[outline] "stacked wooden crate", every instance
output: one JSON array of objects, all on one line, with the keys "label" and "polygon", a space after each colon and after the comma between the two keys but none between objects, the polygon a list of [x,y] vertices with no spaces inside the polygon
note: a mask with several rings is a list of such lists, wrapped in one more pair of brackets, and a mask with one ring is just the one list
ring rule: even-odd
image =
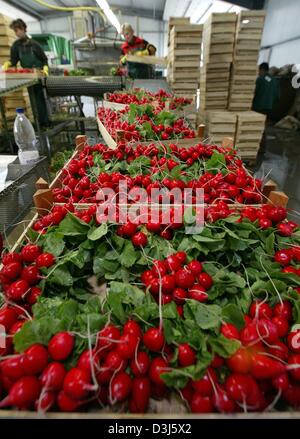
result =
[{"label": "stacked wooden crate", "polygon": [[12,44],[15,40],[16,38],[14,32],[9,27],[10,22],[11,24],[12,19],[2,14],[0,14],[0,65],[2,65],[6,60],[7,62],[10,58],[10,48]]},{"label": "stacked wooden crate", "polygon": [[263,134],[265,126],[266,116],[262,114],[256,112],[250,111],[243,111],[237,113],[237,126],[235,140],[235,144],[240,154],[243,158],[254,159],[256,158],[257,153]]},{"label": "stacked wooden crate", "polygon": [[[24,108],[26,114],[32,121],[33,117],[30,102],[27,90],[25,89],[12,92],[5,96],[3,100],[5,113],[7,122],[9,128],[12,128],[13,124],[16,114],[15,110],[19,107]],[[2,64],[10,59],[10,48],[13,43],[16,39],[14,32],[9,27],[10,22],[11,24],[12,19],[4,15],[0,14],[0,66]],[[3,127],[3,122],[0,114],[0,127]]]},{"label": "stacked wooden crate", "polygon": [[257,65],[265,17],[265,11],[255,10],[257,11],[243,11],[239,13],[237,23],[235,46],[234,51],[229,94],[228,109],[234,111],[250,110],[251,108],[255,89],[255,85],[257,74]]},{"label": "stacked wooden crate", "polygon": [[201,110],[223,109],[227,109],[230,79],[230,71],[233,58],[233,54],[236,26],[236,13],[212,13],[205,23],[203,30],[203,64],[200,71],[200,106]]},{"label": "stacked wooden crate", "polygon": [[202,32],[203,26],[191,24],[181,25],[174,24],[170,31],[170,41],[168,55],[168,78],[172,91],[178,96],[188,97],[192,98],[197,92],[199,81],[199,72],[201,52],[202,36]]},{"label": "stacked wooden crate", "polygon": [[235,141],[237,124],[237,115],[234,113],[226,111],[211,110],[199,113],[199,123],[203,123],[205,126],[205,131],[204,133],[205,137],[209,142],[217,144],[221,144],[225,136]]},{"label": "stacked wooden crate", "polygon": [[170,34],[171,30],[174,25],[186,25],[190,24],[190,18],[188,17],[169,17],[168,28],[168,47],[170,44]]}]

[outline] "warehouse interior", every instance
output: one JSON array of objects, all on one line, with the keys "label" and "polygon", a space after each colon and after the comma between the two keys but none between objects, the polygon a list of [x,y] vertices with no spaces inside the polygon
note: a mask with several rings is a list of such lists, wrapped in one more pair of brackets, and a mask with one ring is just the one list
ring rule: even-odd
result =
[{"label": "warehouse interior", "polygon": [[[300,349],[290,340],[300,334],[300,176],[300,0],[0,0],[0,418],[18,417],[20,413],[74,412],[75,418],[85,412],[104,418],[107,413],[117,416],[167,413],[177,417],[202,414],[226,415],[265,412],[271,417],[287,412],[300,416]],[[121,204],[114,209],[115,218],[107,225],[103,219],[121,196],[120,181],[126,181],[130,189],[144,189],[148,201],[152,189],[192,191],[188,217],[175,221],[176,207],[171,207],[171,217],[165,225],[161,210],[156,220],[121,221]],[[33,394],[24,403],[12,401],[11,390],[26,376]],[[27,352],[32,347],[39,349],[46,363],[35,371]],[[50,367],[61,367],[61,384],[49,387]],[[197,205],[196,189],[201,189],[202,226],[193,223]],[[66,356],[55,353],[56,335],[70,348]],[[252,359],[242,368],[235,365],[237,352]],[[85,384],[75,397],[73,382]],[[103,192],[115,191],[107,205]],[[265,357],[276,363],[259,368]],[[4,363],[17,356],[18,366]],[[126,336],[137,337],[133,348]],[[2,327],[6,344],[1,345]]]}]

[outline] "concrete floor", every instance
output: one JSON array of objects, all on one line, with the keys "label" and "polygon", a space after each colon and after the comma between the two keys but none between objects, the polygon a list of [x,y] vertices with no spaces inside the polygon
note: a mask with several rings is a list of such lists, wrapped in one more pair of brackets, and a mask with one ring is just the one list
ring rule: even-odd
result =
[{"label": "concrete floor", "polygon": [[280,190],[284,191],[290,198],[288,206],[290,210],[290,214],[291,220],[297,212],[300,218],[300,132],[293,132],[289,130],[285,130],[268,127],[266,130],[261,150],[258,155],[256,170],[255,175],[259,178],[263,178],[267,176],[273,180],[278,184]]}]

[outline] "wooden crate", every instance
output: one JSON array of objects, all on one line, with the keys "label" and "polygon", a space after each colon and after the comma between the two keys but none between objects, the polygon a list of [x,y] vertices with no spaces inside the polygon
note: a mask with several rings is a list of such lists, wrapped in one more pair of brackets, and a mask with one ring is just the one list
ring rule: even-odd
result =
[{"label": "wooden crate", "polygon": [[217,144],[222,144],[223,138],[231,138],[234,144],[236,134],[237,116],[236,114],[226,111],[214,111],[199,111],[199,123],[205,124],[205,138],[210,139],[208,140]]},{"label": "wooden crate", "polygon": [[171,28],[169,39],[168,58],[168,64],[167,79],[171,86],[172,90],[175,94],[181,93],[196,94],[198,87],[200,62],[203,25],[188,24],[190,25],[175,25]]},{"label": "wooden crate", "polygon": [[166,67],[167,65],[167,58],[152,56],[144,56],[130,55],[131,54],[127,55],[127,60],[128,62],[139,63],[150,65],[158,65]]},{"label": "wooden crate", "polygon": [[236,28],[236,13],[212,13],[204,24],[203,33],[203,59],[205,63],[231,62],[233,58],[233,53]]},{"label": "wooden crate", "polygon": [[238,151],[243,158],[255,158],[257,154],[263,134],[265,127],[266,116],[252,111],[244,111],[242,112],[237,112],[237,124],[236,137],[235,141]]},{"label": "wooden crate", "polygon": [[238,14],[236,34],[236,38],[233,57],[233,65],[231,74],[230,89],[228,107],[231,111],[247,110],[251,109],[255,87],[255,83],[257,75],[257,65],[264,23],[265,11],[242,11]]},{"label": "wooden crate", "polygon": [[[191,145],[195,145],[201,142],[201,137],[196,137],[191,139],[175,139],[164,141],[159,140],[155,139],[146,141],[140,141],[126,142],[131,145],[135,146],[139,144],[144,145],[148,145],[153,143],[157,143],[165,145],[175,144],[180,147],[186,147]],[[123,132],[119,129],[118,135],[118,139],[114,139],[107,130],[104,124],[97,118],[98,127],[103,139],[108,147],[112,149],[117,149],[117,142],[122,140],[123,136]]]}]

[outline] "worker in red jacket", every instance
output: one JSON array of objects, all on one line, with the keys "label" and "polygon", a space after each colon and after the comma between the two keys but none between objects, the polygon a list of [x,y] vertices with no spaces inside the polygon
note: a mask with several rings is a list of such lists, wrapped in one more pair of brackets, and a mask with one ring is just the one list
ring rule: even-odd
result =
[{"label": "worker in red jacket", "polygon": [[155,55],[156,51],[155,47],[142,38],[138,37],[134,35],[134,31],[132,27],[129,23],[122,24],[122,34],[125,40],[121,47],[122,52],[122,56],[120,62],[121,65],[126,65],[128,70],[128,76],[133,78],[146,79],[152,78],[154,75],[152,66],[147,64],[132,62],[128,62],[126,56],[129,54],[140,56],[151,55]]}]

